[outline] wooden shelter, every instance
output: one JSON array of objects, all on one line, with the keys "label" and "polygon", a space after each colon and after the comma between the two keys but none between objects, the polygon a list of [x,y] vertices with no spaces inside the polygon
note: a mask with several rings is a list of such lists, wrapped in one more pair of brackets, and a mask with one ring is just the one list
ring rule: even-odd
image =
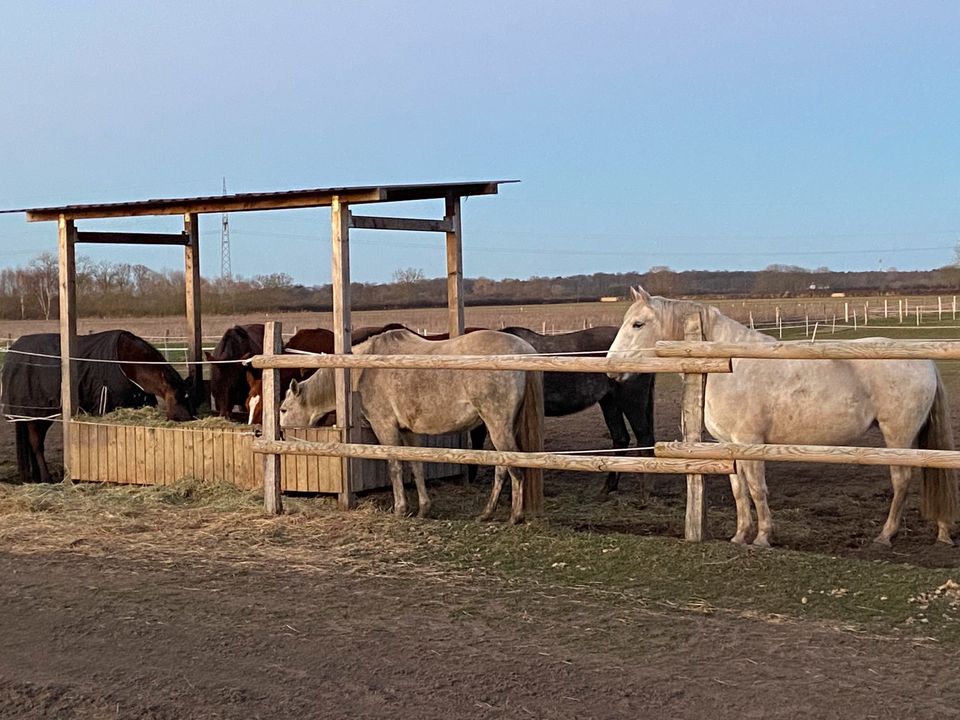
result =
[{"label": "wooden shelter", "polygon": [[[462,197],[497,194],[500,183],[517,182],[502,180],[452,183],[356,186],[187,198],[159,199],[119,203],[73,205],[0,211],[4,213],[26,213],[28,222],[57,221],[59,229],[59,304],[62,381],[62,416],[64,420],[64,468],[69,477],[76,430],[71,421],[77,402],[77,389],[74,383],[77,329],[75,246],[80,243],[155,245],[175,245],[184,247],[185,294],[189,372],[195,392],[202,389],[201,306],[200,296],[199,215],[211,214],[322,207],[331,207],[333,322],[336,354],[351,352],[351,319],[349,229],[394,230],[444,233],[445,241],[450,336],[462,334],[464,328],[461,211]],[[77,221],[147,216],[182,216],[183,232],[167,233],[78,231]],[[365,216],[352,214],[351,206],[441,199],[444,203],[444,217],[437,219]],[[356,442],[360,435],[356,404],[350,394],[349,368],[336,370],[338,406],[343,442]],[[354,488],[350,481],[350,458],[343,458],[344,480],[339,502],[347,507],[354,503]]]}]

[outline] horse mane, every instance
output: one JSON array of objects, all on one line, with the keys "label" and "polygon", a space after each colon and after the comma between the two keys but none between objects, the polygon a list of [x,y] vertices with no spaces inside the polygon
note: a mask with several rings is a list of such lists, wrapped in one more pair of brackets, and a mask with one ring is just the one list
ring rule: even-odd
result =
[{"label": "horse mane", "polygon": [[723,313],[715,306],[696,301],[664,298],[656,295],[650,300],[659,304],[662,323],[665,331],[663,335],[678,339],[684,339],[686,318],[692,314],[699,314],[704,337],[711,340],[758,342],[771,342],[775,339],[751,329]]}]

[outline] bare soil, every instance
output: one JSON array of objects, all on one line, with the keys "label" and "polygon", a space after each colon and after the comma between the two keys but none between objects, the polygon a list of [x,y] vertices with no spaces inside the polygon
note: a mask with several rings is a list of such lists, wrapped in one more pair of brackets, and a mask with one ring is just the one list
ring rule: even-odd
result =
[{"label": "bare soil", "polygon": [[[83,517],[40,512],[0,517],[0,718],[404,718],[825,717],[931,718],[960,716],[957,646],[924,640],[873,636],[821,623],[756,614],[665,610],[535,579],[513,580],[400,558],[363,514],[330,514],[317,526],[292,517],[264,520],[254,513],[227,527],[216,513],[173,508],[153,519],[122,518],[109,509]],[[902,531],[891,551],[872,545],[889,507],[889,482],[885,468],[773,464],[767,469],[779,547],[832,556],[950,569],[960,567],[960,550],[934,546],[931,526],[919,519],[915,497],[910,499]],[[619,495],[598,499],[602,477],[552,472],[545,479],[550,506],[565,508],[552,521],[582,532],[681,537],[684,498],[682,477],[624,477]],[[597,408],[573,417],[548,419],[548,449],[590,449],[610,446]],[[725,478],[708,479],[709,534],[722,540],[734,532],[733,502]],[[678,382],[662,375],[658,385],[658,438],[679,436]],[[0,422],[0,479],[15,478],[12,428]],[[437,517],[448,517],[460,487],[435,487]],[[955,425],[960,428],[960,381],[949,371]],[[52,429],[47,454],[57,463],[61,433]],[[162,336],[170,321],[162,319],[138,332]],[[289,320],[307,327],[319,315]],[[230,322],[207,324],[214,335]],[[379,325],[381,318],[371,314],[360,322]],[[389,504],[383,492],[371,502]],[[102,329],[92,320],[82,330]],[[433,330],[431,314],[421,324]]]},{"label": "bare soil", "polygon": [[[369,542],[345,553],[342,544],[364,517],[334,513],[310,533],[295,517],[240,523],[226,532],[213,515],[165,509],[171,525],[166,533],[134,518],[117,527],[112,512],[80,518],[37,513],[36,527],[25,527],[22,515],[0,524],[0,718],[428,718],[797,717],[952,717],[960,715],[957,647],[922,641],[869,636],[816,623],[740,614],[663,611],[586,591],[396,560],[371,525]],[[797,550],[949,568],[960,565],[959,551],[932,546],[932,530],[919,520],[914,499],[893,552],[871,544],[885,516],[890,491],[885,469],[795,465],[770,468],[771,504],[780,528],[779,545]],[[575,510],[597,507],[602,477],[549,472],[546,485],[551,502],[575,508],[556,520],[586,532],[681,536],[684,488],[681,477],[624,478],[620,495],[603,502],[628,512],[611,512],[607,523]],[[549,447],[566,449],[608,447],[600,413],[592,409],[575,417],[548,419]],[[733,533],[733,505],[725,479],[709,479],[710,532],[721,539]],[[662,377],[658,394],[659,437],[675,437],[680,423],[675,378]],[[13,470],[13,432],[3,423],[0,432],[4,474]],[[457,495],[457,486],[436,487],[438,498]],[[436,515],[447,513],[441,499]]]}]

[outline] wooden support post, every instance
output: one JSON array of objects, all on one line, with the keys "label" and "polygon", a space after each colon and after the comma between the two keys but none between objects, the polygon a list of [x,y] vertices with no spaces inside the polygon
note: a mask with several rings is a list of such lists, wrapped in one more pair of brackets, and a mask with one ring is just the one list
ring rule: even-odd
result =
[{"label": "wooden support post", "polygon": [[[350,267],[349,244],[350,210],[347,204],[342,202],[339,196],[334,196],[331,207],[332,273],[334,350],[336,354],[350,354],[352,345],[351,332]],[[355,422],[354,405],[360,401],[353,396],[349,369],[339,368],[334,370],[336,400],[337,424],[341,430],[341,441],[351,443],[360,441],[360,426]],[[344,457],[342,469],[342,486],[339,495],[339,504],[342,509],[352,508],[357,500],[354,490],[354,473],[360,470],[357,462]]]},{"label": "wooden support post", "polygon": [[192,396],[198,405],[203,399],[203,374],[201,362],[202,358],[202,336],[200,290],[201,288],[199,234],[198,214],[188,212],[184,217],[184,231],[189,240],[184,249],[186,319],[187,323],[187,357],[189,384]]},{"label": "wooden support post", "polygon": [[[705,382],[706,376],[702,374],[686,374],[683,381],[682,400],[682,428],[684,442],[700,442],[702,438],[704,411]],[[690,542],[702,542],[707,537],[704,476],[700,474],[688,474],[687,479],[687,495],[685,529],[685,539]],[[697,312],[686,317],[684,340],[689,341],[703,341],[701,318]]]},{"label": "wooden support post", "polygon": [[75,474],[72,464],[72,437],[75,431],[71,422],[74,412],[79,406],[76,378],[76,362],[70,359],[77,356],[77,324],[75,246],[77,231],[73,220],[60,214],[58,232],[59,264],[59,302],[61,374],[61,416],[63,423],[63,461],[64,479],[71,479]]},{"label": "wooden support post", "polygon": [[[262,436],[264,440],[277,441],[280,437],[280,428],[279,407],[281,400],[281,390],[279,380],[279,369],[267,369],[263,371],[261,400],[262,406]],[[281,456],[277,454],[264,454],[263,459],[263,486],[264,512],[270,515],[278,515],[282,513],[281,479]],[[283,347],[281,322],[265,322],[263,355],[282,355]]]},{"label": "wooden support post", "polygon": [[445,200],[445,212],[444,221],[449,222],[451,229],[446,234],[447,293],[448,297],[448,330],[450,337],[462,335],[465,327],[463,300],[463,274],[462,251],[461,210],[461,200],[459,196],[448,195]]}]

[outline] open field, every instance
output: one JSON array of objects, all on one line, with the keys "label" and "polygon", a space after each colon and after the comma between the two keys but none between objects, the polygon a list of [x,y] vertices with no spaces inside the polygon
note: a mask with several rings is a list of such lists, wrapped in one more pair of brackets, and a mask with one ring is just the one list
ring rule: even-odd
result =
[{"label": "open field", "polygon": [[[492,473],[485,469],[478,485],[435,485],[433,519],[397,521],[388,513],[389,491],[365,495],[360,511],[340,514],[326,498],[287,497],[288,516],[264,518],[256,496],[188,483],[172,488],[0,485],[0,637],[0,718],[483,717],[686,717],[807,716],[857,717],[950,717],[958,714],[960,683],[955,668],[960,648],[960,552],[933,544],[934,530],[920,519],[914,494],[892,550],[872,544],[889,506],[889,479],[885,468],[770,464],[770,506],[778,524],[777,549],[764,552],[730,546],[735,510],[726,478],[708,477],[708,544],[683,543],[684,484],[681,476],[625,477],[618,495],[600,502],[601,476],[547,471],[545,517],[519,529],[505,526],[506,507],[491,526],[474,523]],[[608,448],[599,409],[546,421],[547,450]],[[657,389],[657,438],[679,438],[679,380],[661,375]],[[960,363],[943,363],[955,427],[960,427]],[[4,423],[0,432],[0,477],[13,475],[12,432]],[[583,306],[542,306],[554,313],[523,324],[573,321]],[[598,322],[618,323],[626,304],[595,304]],[[953,338],[951,320],[921,331]],[[842,338],[884,332],[872,327],[843,330]],[[357,313],[357,325],[397,319]],[[442,325],[444,312],[407,316]],[[468,324],[489,323],[469,309]]]}]

